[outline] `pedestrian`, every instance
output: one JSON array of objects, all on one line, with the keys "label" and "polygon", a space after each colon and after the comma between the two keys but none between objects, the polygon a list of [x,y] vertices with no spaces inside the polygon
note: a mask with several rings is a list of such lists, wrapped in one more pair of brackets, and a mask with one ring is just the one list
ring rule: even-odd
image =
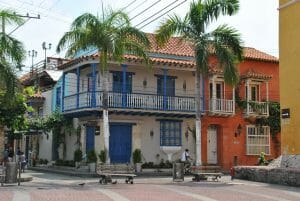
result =
[{"label": "pedestrian", "polygon": [[25,172],[25,167],[27,163],[25,155],[23,152],[20,152],[20,157],[19,157],[21,164],[21,171],[24,172]]},{"label": "pedestrian", "polygon": [[13,161],[14,153],[13,148],[11,147],[9,147],[9,149],[8,153],[9,151],[8,156],[8,162],[12,162]]},{"label": "pedestrian", "polygon": [[191,167],[191,163],[192,159],[189,154],[189,149],[184,149],[186,150],[182,153],[181,158],[181,162],[184,163],[184,170],[185,174],[189,173],[191,172],[190,167]]},{"label": "pedestrian", "polygon": [[6,146],[4,153],[4,163],[8,162],[9,152]]}]

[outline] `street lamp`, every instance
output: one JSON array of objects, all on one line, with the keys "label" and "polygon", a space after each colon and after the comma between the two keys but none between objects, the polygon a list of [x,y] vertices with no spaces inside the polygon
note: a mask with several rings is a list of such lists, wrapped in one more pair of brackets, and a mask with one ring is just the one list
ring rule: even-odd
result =
[{"label": "street lamp", "polygon": [[33,65],[34,57],[37,57],[37,51],[33,50],[29,51],[28,52],[28,56],[32,58],[31,74],[33,74]]},{"label": "street lamp", "polygon": [[44,70],[45,68],[46,70],[47,62],[47,58],[46,54],[47,50],[50,50],[51,49],[51,45],[53,44],[49,43],[47,48],[46,46],[47,46],[46,42],[43,42],[42,45],[42,47],[45,53]]}]

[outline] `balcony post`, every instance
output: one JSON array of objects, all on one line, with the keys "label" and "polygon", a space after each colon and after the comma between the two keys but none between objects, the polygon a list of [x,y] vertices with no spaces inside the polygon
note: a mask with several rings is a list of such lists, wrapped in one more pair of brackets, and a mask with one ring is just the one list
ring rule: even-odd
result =
[{"label": "balcony post", "polygon": [[64,105],[65,91],[65,76],[66,74],[67,73],[63,72],[62,79],[62,98],[61,109],[63,113],[64,111]]},{"label": "balcony post", "polygon": [[266,85],[266,101],[267,103],[266,105],[267,109],[266,107],[267,111],[267,115],[269,115],[269,102],[268,104],[269,100],[269,85],[267,80]]},{"label": "balcony post", "polygon": [[212,79],[212,104],[213,104],[212,108],[212,112],[214,112],[216,108],[216,88],[215,77],[213,74],[211,81]]},{"label": "balcony post", "polygon": [[92,63],[94,64],[91,64],[92,70],[92,102],[91,100],[92,104],[91,103],[92,107],[95,107],[96,105],[96,93],[95,95],[96,89],[96,66],[97,68],[96,63]]},{"label": "balcony post", "polygon": [[79,98],[80,84],[80,67],[77,67],[76,71],[77,79],[77,87],[76,102],[76,107],[78,110],[79,106]]},{"label": "balcony post", "polygon": [[125,108],[126,106],[126,92],[127,94],[126,86],[127,88],[126,83],[127,82],[126,77],[127,65],[123,64],[121,65],[122,67],[122,74],[123,78],[122,87],[122,107]]},{"label": "balcony post", "polygon": [[233,87],[232,91],[233,89],[232,94],[232,102],[233,100],[232,105],[232,111],[234,115],[235,113],[235,87]]},{"label": "balcony post", "polygon": [[167,108],[167,71],[168,71],[167,69],[163,69],[163,110],[166,110]]},{"label": "balcony post", "polygon": [[251,90],[249,85],[249,81],[247,78],[246,82],[247,92],[246,90],[247,97],[247,101],[246,99],[247,103],[247,110],[246,113],[248,117],[250,110],[250,103],[249,105]]}]

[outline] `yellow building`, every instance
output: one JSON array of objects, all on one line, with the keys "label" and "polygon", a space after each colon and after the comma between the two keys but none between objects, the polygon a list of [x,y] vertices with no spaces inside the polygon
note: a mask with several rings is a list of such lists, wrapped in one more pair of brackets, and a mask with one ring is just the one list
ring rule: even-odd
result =
[{"label": "yellow building", "polygon": [[300,77],[300,28],[299,24],[300,20],[300,0],[280,0],[279,11],[279,40],[280,76],[280,98],[282,113],[282,130],[281,134],[282,138],[282,154],[300,154]]}]

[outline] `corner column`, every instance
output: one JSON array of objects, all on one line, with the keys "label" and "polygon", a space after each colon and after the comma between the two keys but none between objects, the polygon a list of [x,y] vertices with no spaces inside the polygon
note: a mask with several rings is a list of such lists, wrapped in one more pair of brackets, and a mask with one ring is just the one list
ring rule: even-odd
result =
[{"label": "corner column", "polygon": [[122,107],[125,108],[127,104],[125,103],[127,102],[126,99],[127,95],[126,97],[127,90],[125,89],[127,88],[126,84],[127,82],[126,77],[127,65],[123,64],[121,65],[122,67],[122,76],[123,80],[122,85]]},{"label": "corner column", "polygon": [[247,78],[246,82],[247,92],[246,90],[247,97],[247,101],[246,99],[247,103],[247,110],[246,113],[248,117],[250,110],[250,103],[249,105],[251,91],[249,81]]},{"label": "corner column", "polygon": [[91,65],[92,69],[92,107],[95,107],[96,105],[96,93],[95,95],[96,89],[96,63],[94,63]]},{"label": "corner column", "polygon": [[163,110],[167,110],[167,74],[168,70],[167,69],[163,69]]},{"label": "corner column", "polygon": [[63,72],[62,79],[62,98],[61,109],[63,113],[64,111],[64,105],[65,91],[65,78],[66,74],[67,73]]},{"label": "corner column", "polygon": [[79,99],[80,85],[80,67],[77,67],[76,71],[77,79],[77,87],[76,102],[76,107],[78,110],[79,106]]}]

